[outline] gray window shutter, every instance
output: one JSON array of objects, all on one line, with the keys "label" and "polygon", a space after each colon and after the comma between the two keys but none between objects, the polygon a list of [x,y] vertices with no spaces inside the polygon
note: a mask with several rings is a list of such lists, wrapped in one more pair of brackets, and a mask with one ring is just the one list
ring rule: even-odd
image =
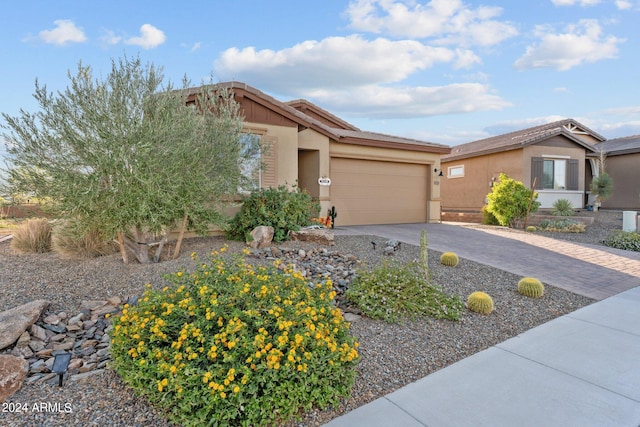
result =
[{"label": "gray window shutter", "polygon": [[533,180],[537,178],[535,189],[543,189],[543,171],[544,159],[541,157],[531,157],[531,185],[535,181]]},{"label": "gray window shutter", "polygon": [[567,190],[571,190],[575,191],[579,189],[579,161],[576,159],[569,159],[567,163],[567,177],[566,175]]}]

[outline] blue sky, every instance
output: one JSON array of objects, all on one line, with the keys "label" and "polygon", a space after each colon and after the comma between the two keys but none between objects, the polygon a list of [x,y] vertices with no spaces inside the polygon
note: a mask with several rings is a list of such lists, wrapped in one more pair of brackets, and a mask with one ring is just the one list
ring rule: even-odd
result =
[{"label": "blue sky", "polygon": [[165,76],[178,84],[185,74],[195,85],[213,76],[214,81],[240,80],[283,101],[304,97],[362,129],[452,145],[565,118],[573,118],[608,138],[640,134],[640,33],[637,29],[640,16],[640,0],[543,0],[518,2],[511,0],[434,0],[430,1],[388,0],[321,1],[259,0],[162,2],[141,0],[131,1],[28,0],[3,4],[3,24],[0,28],[0,111],[15,116],[20,108],[32,112],[38,109],[32,96],[36,79],[51,91],[63,90],[68,83],[67,71],[75,71],[79,61],[91,66],[97,75],[109,72],[111,58],[139,55],[143,61],[164,67]]}]

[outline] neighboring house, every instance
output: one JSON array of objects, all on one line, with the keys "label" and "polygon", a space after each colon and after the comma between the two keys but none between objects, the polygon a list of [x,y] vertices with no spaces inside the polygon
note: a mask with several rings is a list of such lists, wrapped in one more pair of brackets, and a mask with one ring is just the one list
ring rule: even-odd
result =
[{"label": "neighboring house", "polygon": [[612,195],[602,203],[602,208],[608,209],[625,210],[640,210],[640,135],[612,139],[602,142],[597,145],[598,149],[606,153],[605,162],[605,170],[612,177],[614,189]]},{"label": "neighboring house", "polygon": [[[251,165],[245,165],[245,172],[255,178],[255,187],[265,187],[296,184],[309,192],[321,205],[321,216],[325,214],[334,205],[338,214],[336,225],[432,222],[440,221],[440,195],[439,176],[433,171],[440,170],[440,156],[450,152],[449,146],[363,131],[304,99],[284,103],[244,83],[230,82],[218,85],[232,90],[244,116],[247,138],[258,138],[267,151]],[[260,163],[266,167],[259,171]]]},{"label": "neighboring house", "polygon": [[452,147],[451,153],[442,157],[441,161],[443,174],[441,189],[443,219],[455,219],[448,214],[455,212],[456,216],[463,217],[465,213],[475,214],[475,221],[479,218],[478,214],[486,203],[486,196],[502,172],[521,182],[530,189],[534,181],[541,208],[550,208],[557,199],[569,199],[575,208],[583,208],[587,202],[587,190],[593,174],[598,172],[595,167],[597,157],[590,158],[586,156],[596,152],[595,145],[605,140],[604,136],[599,135],[573,119],[567,119],[548,124],[525,129]]}]

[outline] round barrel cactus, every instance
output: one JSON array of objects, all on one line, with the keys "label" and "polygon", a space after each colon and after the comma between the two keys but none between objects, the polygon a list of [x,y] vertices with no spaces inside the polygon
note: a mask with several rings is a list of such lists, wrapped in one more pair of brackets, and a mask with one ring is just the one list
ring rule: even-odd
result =
[{"label": "round barrel cactus", "polygon": [[491,297],[487,293],[478,291],[472,293],[468,296],[467,303],[467,307],[472,311],[482,314],[490,314],[494,309],[494,303]]},{"label": "round barrel cactus", "polygon": [[458,256],[455,253],[451,252],[446,252],[441,255],[440,260],[441,264],[448,266],[454,267],[458,264],[459,260]]},{"label": "round barrel cactus", "polygon": [[530,297],[539,298],[543,296],[544,292],[544,286],[538,279],[530,277],[526,277],[521,279],[518,283],[518,290],[520,294]]}]

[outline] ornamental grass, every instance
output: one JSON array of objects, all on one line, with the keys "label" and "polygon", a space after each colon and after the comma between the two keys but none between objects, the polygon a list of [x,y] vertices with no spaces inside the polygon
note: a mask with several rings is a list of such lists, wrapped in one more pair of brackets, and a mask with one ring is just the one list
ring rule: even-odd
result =
[{"label": "ornamental grass", "polygon": [[113,367],[126,383],[166,412],[172,421],[185,426],[220,425],[272,425],[281,423],[315,406],[321,408],[338,403],[339,399],[348,396],[355,379],[355,370],[358,360],[357,342],[349,333],[349,326],[333,303],[335,295],[330,281],[309,285],[299,273],[288,268],[281,271],[275,267],[253,267],[240,258],[226,262],[214,251],[211,263],[203,263],[192,273],[180,271],[167,277],[173,284],[159,291],[148,286],[138,305],[124,308],[121,315],[114,318],[111,347]]}]

